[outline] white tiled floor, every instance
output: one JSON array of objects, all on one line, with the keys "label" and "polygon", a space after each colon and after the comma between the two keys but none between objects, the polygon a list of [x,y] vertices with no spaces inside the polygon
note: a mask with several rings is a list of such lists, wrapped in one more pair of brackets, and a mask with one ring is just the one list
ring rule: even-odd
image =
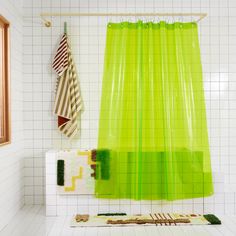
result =
[{"label": "white tiled floor", "polygon": [[221,235],[231,236],[236,235],[236,216],[221,216],[220,219],[222,220],[223,224],[219,226],[160,226],[146,227],[145,226],[129,227],[98,228],[70,228],[69,223],[72,218],[67,216],[59,217],[45,217],[45,210],[44,206],[25,206],[0,233],[0,236],[42,236],[46,235],[55,236],[65,236],[69,235],[90,236],[126,236],[124,235],[132,236],[136,236],[171,235],[178,236],[189,235],[193,236],[198,235],[212,235],[216,236]]}]

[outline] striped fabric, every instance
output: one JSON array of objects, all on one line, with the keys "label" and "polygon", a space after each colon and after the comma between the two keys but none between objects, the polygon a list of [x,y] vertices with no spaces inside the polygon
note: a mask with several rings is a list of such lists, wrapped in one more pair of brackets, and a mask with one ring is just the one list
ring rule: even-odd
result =
[{"label": "striped fabric", "polygon": [[55,57],[53,64],[53,68],[59,76],[56,90],[56,94],[54,108],[54,112],[58,117],[58,127],[60,131],[68,137],[72,138],[76,135],[79,129],[78,124],[78,119],[80,114],[83,109],[83,105],[78,81],[75,67],[70,49],[68,43],[66,34],[64,34],[61,41]]},{"label": "striped fabric", "polygon": [[67,36],[68,35],[64,34],[63,35],[58,48],[57,51],[57,52],[54,58],[53,64],[52,66],[55,71],[58,75],[59,76],[61,76],[66,69],[67,69],[68,65],[68,49]]}]

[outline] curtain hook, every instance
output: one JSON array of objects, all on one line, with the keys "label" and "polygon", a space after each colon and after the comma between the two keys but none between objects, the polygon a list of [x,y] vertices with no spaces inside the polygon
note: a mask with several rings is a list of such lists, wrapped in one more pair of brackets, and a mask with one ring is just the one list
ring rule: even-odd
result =
[{"label": "curtain hook", "polygon": [[112,19],[111,21],[111,16],[108,16],[108,23],[111,23]]}]

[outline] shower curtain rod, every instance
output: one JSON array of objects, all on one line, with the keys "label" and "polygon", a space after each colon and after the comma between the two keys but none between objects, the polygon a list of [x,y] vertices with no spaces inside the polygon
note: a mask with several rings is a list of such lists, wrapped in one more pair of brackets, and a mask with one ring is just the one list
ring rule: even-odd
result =
[{"label": "shower curtain rod", "polygon": [[195,21],[198,22],[200,21],[207,16],[207,13],[92,13],[86,12],[88,13],[49,13],[43,12],[45,13],[41,13],[40,16],[44,22],[44,23],[46,27],[50,27],[52,22],[44,18],[47,17],[51,17],[56,16],[54,17],[61,16],[196,16],[200,17]]}]

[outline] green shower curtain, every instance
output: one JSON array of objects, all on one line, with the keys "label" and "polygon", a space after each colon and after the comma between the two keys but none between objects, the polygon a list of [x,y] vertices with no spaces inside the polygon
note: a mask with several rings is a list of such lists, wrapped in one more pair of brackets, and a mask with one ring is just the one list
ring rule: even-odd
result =
[{"label": "green shower curtain", "polygon": [[109,164],[102,170],[107,172],[107,178],[102,178],[96,175],[95,192],[98,198],[112,198],[116,199],[123,198],[140,200],[151,199],[163,199],[170,200],[203,197],[213,194],[213,188],[209,148],[201,65],[197,25],[196,23],[177,23],[169,24],[165,22],[156,23],[139,21],[135,23],[126,22],[118,23],[109,23],[107,27],[107,35],[102,92],[100,111],[98,149],[103,149],[109,151]]}]

